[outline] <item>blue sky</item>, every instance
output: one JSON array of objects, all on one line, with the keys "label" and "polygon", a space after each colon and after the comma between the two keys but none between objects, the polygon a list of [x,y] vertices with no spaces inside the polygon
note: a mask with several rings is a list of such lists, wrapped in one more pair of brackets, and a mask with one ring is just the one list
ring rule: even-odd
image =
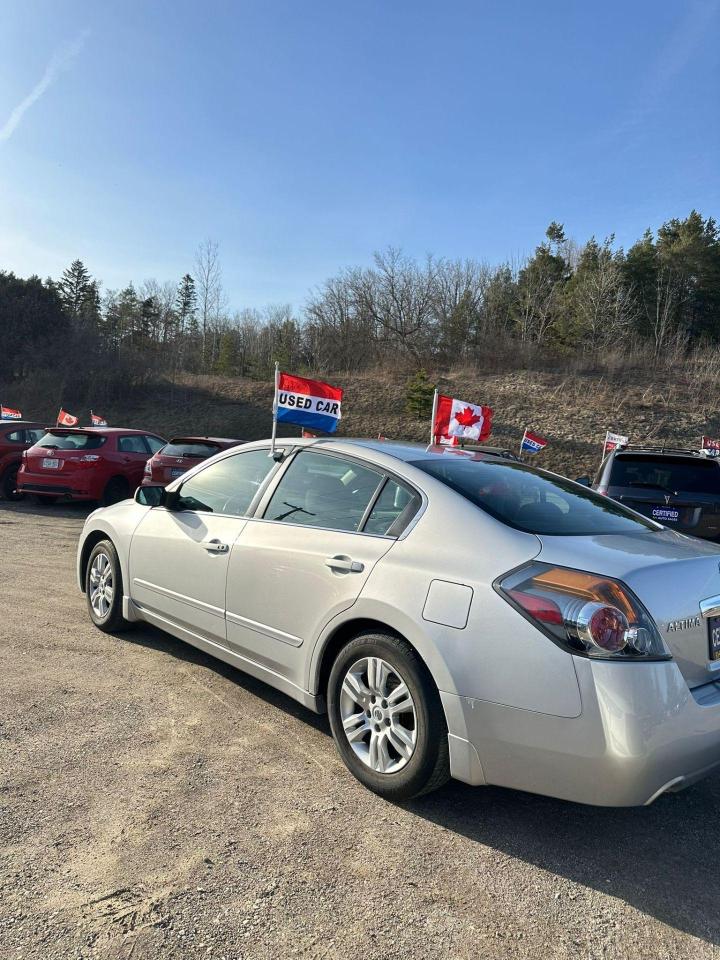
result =
[{"label": "blue sky", "polygon": [[647,228],[696,208],[706,215],[720,216],[720,0],[585,3],[440,0],[292,0],[71,2],[4,0],[0,47],[0,269],[56,276],[77,256],[110,288],[151,277],[173,280],[192,268],[195,249],[207,237],[220,243],[224,282],[234,308],[289,302],[300,309],[309,289],[344,266],[369,263],[373,251],[391,244],[414,256],[474,257],[494,262],[531,253],[552,218],[565,223],[567,234],[579,241],[615,232],[619,243],[629,244]]}]

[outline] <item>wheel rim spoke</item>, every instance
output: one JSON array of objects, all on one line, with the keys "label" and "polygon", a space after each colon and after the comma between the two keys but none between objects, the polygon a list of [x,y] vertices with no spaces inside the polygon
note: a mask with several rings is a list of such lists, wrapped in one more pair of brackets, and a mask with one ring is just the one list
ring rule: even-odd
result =
[{"label": "wheel rim spoke", "polygon": [[412,695],[404,679],[395,667],[382,657],[365,657],[352,664],[345,674],[341,687],[339,706],[344,736],[356,757],[374,772],[388,775],[398,772],[410,761],[416,748],[417,713]]},{"label": "wheel rim spoke", "polygon": [[112,604],[114,595],[112,568],[109,558],[105,553],[98,553],[93,560],[89,573],[89,598],[92,609],[97,616],[101,618],[105,617]]}]

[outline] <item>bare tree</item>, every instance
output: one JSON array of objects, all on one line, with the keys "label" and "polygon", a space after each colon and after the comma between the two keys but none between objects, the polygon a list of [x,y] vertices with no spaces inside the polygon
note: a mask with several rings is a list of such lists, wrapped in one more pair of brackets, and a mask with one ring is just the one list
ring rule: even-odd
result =
[{"label": "bare tree", "polygon": [[219,323],[227,304],[222,284],[222,274],[219,253],[219,244],[215,241],[207,239],[197,249],[195,261],[195,276],[201,332],[201,361],[203,369],[207,366],[209,358],[209,331],[213,328],[217,330]]}]

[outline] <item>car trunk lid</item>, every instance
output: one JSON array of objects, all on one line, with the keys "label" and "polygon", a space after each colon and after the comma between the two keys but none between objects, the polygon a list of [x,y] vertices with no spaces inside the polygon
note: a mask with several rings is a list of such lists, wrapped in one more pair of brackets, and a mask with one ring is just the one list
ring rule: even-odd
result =
[{"label": "car trunk lid", "polygon": [[711,618],[713,599],[720,608],[720,547],[667,530],[655,532],[579,537],[561,537],[541,536],[542,547],[538,560],[608,576],[622,581],[632,590],[651,615],[667,647],[674,657],[689,687],[695,687],[720,678],[720,659],[714,660],[711,654],[711,630],[716,626]]}]

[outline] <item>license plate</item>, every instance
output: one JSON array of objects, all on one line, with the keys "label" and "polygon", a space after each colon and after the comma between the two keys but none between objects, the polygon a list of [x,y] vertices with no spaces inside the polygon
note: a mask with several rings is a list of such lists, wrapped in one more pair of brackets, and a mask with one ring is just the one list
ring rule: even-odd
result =
[{"label": "license plate", "polygon": [[653,519],[661,523],[670,522],[678,522],[680,513],[679,509],[667,507],[653,507],[651,513]]},{"label": "license plate", "polygon": [[720,660],[720,616],[708,618],[709,652],[709,656],[710,660]]},{"label": "license plate", "polygon": [[45,469],[59,469],[59,459],[53,458],[43,458],[42,463],[42,467]]},{"label": "license plate", "polygon": [[183,469],[174,468],[170,470],[171,474],[171,478],[174,479],[180,476],[185,472],[187,472]]}]

